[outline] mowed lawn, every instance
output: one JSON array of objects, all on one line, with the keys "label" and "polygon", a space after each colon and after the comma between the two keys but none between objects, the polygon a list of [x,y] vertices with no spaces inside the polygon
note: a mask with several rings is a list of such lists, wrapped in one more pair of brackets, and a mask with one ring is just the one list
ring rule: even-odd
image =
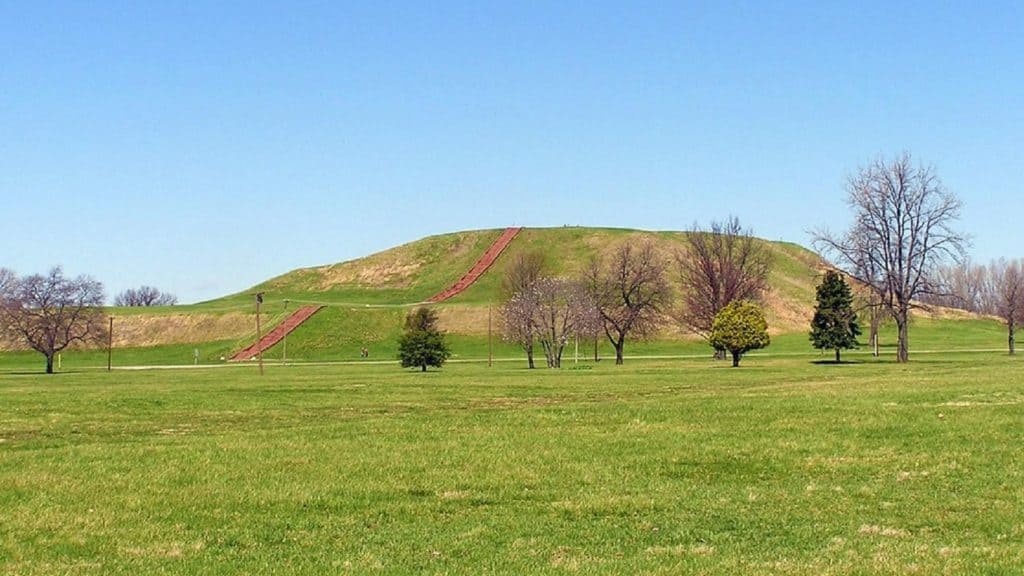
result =
[{"label": "mowed lawn", "polygon": [[904,366],[858,357],[859,363],[838,366],[813,364],[815,357],[749,357],[739,370],[705,359],[646,361],[555,371],[522,369],[516,364],[456,364],[428,374],[401,371],[396,365],[270,367],[261,379],[254,367],[69,373],[52,376],[0,374],[0,572],[12,574],[161,574],[504,573],[659,574],[1021,574],[1024,565],[1024,362],[996,353],[922,354]]}]

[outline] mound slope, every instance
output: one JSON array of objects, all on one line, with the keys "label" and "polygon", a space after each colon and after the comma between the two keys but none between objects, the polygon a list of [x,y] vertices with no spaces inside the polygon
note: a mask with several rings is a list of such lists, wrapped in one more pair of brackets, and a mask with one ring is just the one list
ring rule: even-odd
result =
[{"label": "mound slope", "polygon": [[[302,341],[317,348],[332,348],[341,340],[358,349],[358,342],[388,342],[397,336],[403,309],[439,294],[450,296],[438,305],[443,328],[456,335],[478,337],[487,333],[488,307],[500,304],[501,279],[518,254],[537,250],[546,255],[549,274],[571,278],[581,273],[593,258],[609,254],[620,243],[650,240],[666,258],[682,247],[686,233],[605,228],[563,227],[559,228],[525,228],[514,232],[498,229],[467,231],[431,236],[358,259],[333,264],[297,269],[232,295],[199,304],[156,309],[114,309],[118,347],[153,346],[204,341],[235,341],[239,350],[255,341],[253,293],[264,292],[264,327],[269,333],[300,306],[326,306],[324,310],[295,330],[296,354]],[[775,258],[766,305],[773,332],[805,331],[813,307],[814,287],[824,263],[815,254],[795,244],[764,241]],[[686,336],[678,328],[668,327],[663,337],[672,339]],[[477,264],[473,283],[462,281]],[[445,294],[453,285],[465,290]]]},{"label": "mound slope", "polygon": [[[430,237],[352,261],[292,271],[257,286],[243,294],[263,290],[267,302],[283,299],[326,306],[325,310],[294,331],[291,356],[301,348],[321,351],[321,359],[330,349],[347,356],[367,345],[373,350],[388,346],[397,336],[405,307],[428,300],[433,295],[446,297],[438,306],[443,328],[456,337],[475,338],[486,336],[489,319],[494,326],[494,308],[501,302],[500,285],[508,267],[522,252],[539,251],[546,255],[548,274],[565,277],[579,276],[593,258],[609,255],[620,243],[651,241],[667,260],[685,246],[685,232],[657,232],[622,229],[565,227],[472,231]],[[792,243],[762,241],[773,256],[773,269],[765,302],[773,334],[805,331],[813,311],[814,288],[824,263],[816,254]],[[676,339],[693,337],[669,322],[660,338]]]}]

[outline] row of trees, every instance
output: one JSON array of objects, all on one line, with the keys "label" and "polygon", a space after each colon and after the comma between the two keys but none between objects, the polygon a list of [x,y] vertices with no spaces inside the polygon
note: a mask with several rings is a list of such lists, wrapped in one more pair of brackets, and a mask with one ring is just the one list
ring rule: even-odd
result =
[{"label": "row of trees", "polygon": [[[595,343],[603,335],[615,349],[615,364],[623,364],[626,339],[642,339],[662,328],[667,321],[673,318],[688,330],[705,338],[722,358],[727,351],[734,352],[734,365],[745,351],[767,345],[767,330],[735,346],[723,330],[715,331],[715,321],[729,305],[735,302],[757,302],[766,290],[771,259],[765,247],[733,217],[724,222],[714,222],[708,230],[695,226],[685,238],[685,246],[668,257],[663,256],[650,241],[620,244],[608,257],[594,257],[578,278],[553,278],[546,274],[544,254],[537,252],[520,254],[507,270],[503,285],[506,301],[501,311],[502,327],[507,340],[520,344],[526,352],[529,368],[535,367],[534,353],[537,346],[543,350],[548,367],[559,368],[564,347],[574,338]],[[683,301],[675,303],[669,278],[673,264]],[[731,318],[750,319],[750,307],[730,313]]]},{"label": "row of trees", "polygon": [[1009,354],[1015,354],[1015,331],[1024,321],[1024,259],[1008,260],[1000,259],[983,266],[969,261],[942,266],[938,269],[933,282],[934,288],[924,299],[924,303],[960,309],[974,313],[996,316],[1006,322]]},{"label": "row of trees", "polygon": [[[61,267],[54,267],[46,275],[36,274],[19,277],[7,268],[0,268],[0,332],[7,340],[18,341],[45,356],[47,373],[52,373],[56,355],[74,345],[96,345],[105,342],[108,336],[107,316],[103,308],[105,297],[102,284],[89,276],[67,277]],[[115,304],[121,306],[167,305],[176,303],[176,297],[151,287],[144,286],[138,290],[127,290],[115,299]]]},{"label": "row of trees", "polygon": [[[910,312],[931,303],[957,306],[973,312],[997,315],[1007,323],[1009,353],[1015,352],[1015,330],[1024,320],[1024,262],[999,260],[983,267],[964,264],[968,238],[956,228],[963,204],[942,183],[933,167],[915,164],[908,152],[891,159],[880,158],[847,179],[846,198],[854,222],[844,234],[821,230],[814,233],[813,244],[865,287],[871,344],[877,350],[879,324],[890,317],[897,326],[897,361],[908,361]],[[626,337],[644,337],[660,327],[666,317],[673,317],[686,329],[707,339],[721,356],[724,347],[712,339],[715,319],[732,301],[758,301],[766,290],[770,259],[763,246],[734,217],[703,230],[695,227],[686,237],[686,247],[673,255],[682,302],[672,305],[667,277],[670,264],[657,255],[650,243],[620,246],[606,262],[596,258],[581,279],[559,283],[565,302],[575,302],[575,309],[564,308],[563,331],[551,330],[551,317],[540,314],[541,304],[528,287],[541,276],[541,256],[531,255],[513,264],[508,277],[509,300],[503,311],[507,338],[525,346],[532,367],[533,345],[539,342],[548,352],[551,338],[564,342],[567,333],[581,337],[603,332],[616,350],[616,363],[621,363]],[[811,337],[819,347],[840,351],[856,340],[860,327],[848,319],[816,316]],[[841,278],[826,276],[824,285],[833,299],[853,296],[836,292]],[[557,366],[560,347],[556,345],[547,365]],[[834,331],[834,326],[846,327],[843,336]]]},{"label": "row of trees", "polygon": [[853,223],[846,233],[836,235],[824,230],[814,234],[814,245],[868,288],[873,343],[877,343],[877,326],[882,318],[891,317],[897,325],[897,361],[906,362],[909,357],[909,315],[911,310],[934,304],[958,307],[973,312],[996,315],[1008,325],[1008,344],[1011,355],[1015,350],[1015,330],[1024,320],[1024,262],[999,260],[985,266],[972,265],[965,259],[968,238],[955,228],[963,208],[960,200],[942,184],[934,168],[915,164],[908,152],[889,160],[880,158],[848,179],[846,200],[853,213]]},{"label": "row of trees", "polygon": [[177,304],[177,297],[173,294],[162,291],[156,287],[144,285],[136,289],[127,289],[115,296],[114,301],[114,306],[125,307],[134,307],[167,306]]}]

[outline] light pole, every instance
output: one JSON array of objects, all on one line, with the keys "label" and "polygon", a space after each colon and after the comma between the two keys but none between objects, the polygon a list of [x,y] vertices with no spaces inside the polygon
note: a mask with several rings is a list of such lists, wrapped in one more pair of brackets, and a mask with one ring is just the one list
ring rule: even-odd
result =
[{"label": "light pole", "polygon": [[261,343],[262,337],[261,333],[260,314],[260,308],[263,301],[263,292],[259,292],[255,294],[256,306],[256,318],[257,340],[259,372],[261,376],[264,374],[263,358],[263,353]]},{"label": "light pole", "polygon": [[107,369],[108,373],[112,368],[112,350],[113,328],[114,319],[112,315],[109,319],[108,340]]},{"label": "light pole", "polygon": [[[288,332],[286,331],[283,337],[283,343],[282,364],[286,364],[287,360],[287,342]],[[289,301],[288,299],[284,299],[284,311],[287,312]]]}]

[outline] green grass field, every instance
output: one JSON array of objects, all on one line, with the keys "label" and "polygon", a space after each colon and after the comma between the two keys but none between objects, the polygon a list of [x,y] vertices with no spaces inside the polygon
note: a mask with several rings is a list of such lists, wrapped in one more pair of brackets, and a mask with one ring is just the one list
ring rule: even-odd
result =
[{"label": "green grass field", "polygon": [[395,365],[271,366],[261,379],[252,366],[193,370],[89,371],[44,376],[11,372],[0,376],[0,572],[13,574],[382,573],[1020,574],[1024,569],[1024,363],[1000,353],[919,354],[909,366],[859,355],[851,365],[821,365],[807,354],[749,356],[739,370],[702,358],[587,364],[575,369],[526,371],[514,363],[454,364],[427,374],[402,371]]},{"label": "green grass field", "polygon": [[[280,362],[286,359],[291,363],[332,362],[360,362],[360,347],[368,346],[371,362],[396,359],[397,344],[405,311],[328,308],[311,318],[303,328],[289,335],[287,357],[282,342],[265,353],[266,362]],[[912,359],[917,354],[929,355],[949,351],[1002,351],[1006,345],[1006,329],[999,321],[988,319],[960,320],[935,320],[924,317],[914,317],[910,337]],[[112,363],[115,367],[153,366],[158,365],[185,366],[195,363],[195,350],[199,350],[199,365],[221,365],[220,357],[227,357],[251,342],[251,338],[198,343],[124,348],[113,350]],[[706,356],[709,349],[702,339],[681,340],[627,341],[626,356]],[[488,355],[488,342],[485,335],[448,334],[455,361],[484,361]],[[816,355],[826,358],[831,357],[812,350],[805,332],[796,332],[774,336],[770,348],[753,355]],[[106,368],[107,350],[87,350],[68,350],[61,354],[61,365],[66,372]],[[0,372],[41,372],[44,367],[44,356],[34,352],[0,352]],[[499,360],[525,363],[524,353],[517,346],[502,342],[496,334],[491,343],[492,355]],[[890,325],[883,328],[880,339],[882,358],[895,356],[895,328]],[[613,357],[614,351],[603,337],[599,343],[599,357]],[[579,353],[582,360],[593,356],[593,343],[580,343]],[[870,357],[867,349],[844,352],[844,357],[863,359]],[[565,359],[572,361],[575,350],[571,343],[565,351]]]}]

